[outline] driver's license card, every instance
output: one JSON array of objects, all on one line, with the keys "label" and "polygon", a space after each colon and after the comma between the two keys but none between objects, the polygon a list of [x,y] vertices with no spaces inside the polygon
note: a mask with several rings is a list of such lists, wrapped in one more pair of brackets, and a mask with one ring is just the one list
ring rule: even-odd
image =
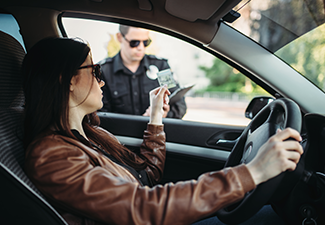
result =
[{"label": "driver's license card", "polygon": [[167,70],[163,70],[157,73],[158,81],[160,86],[164,86],[166,84],[168,89],[172,88],[176,86],[176,81],[174,80],[172,71],[169,69],[165,69]]}]

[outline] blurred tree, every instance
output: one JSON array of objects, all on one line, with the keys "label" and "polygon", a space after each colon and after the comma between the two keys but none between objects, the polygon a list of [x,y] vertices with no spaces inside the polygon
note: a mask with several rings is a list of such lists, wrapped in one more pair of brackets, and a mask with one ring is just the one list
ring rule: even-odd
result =
[{"label": "blurred tree", "polygon": [[245,77],[243,76],[238,76],[238,74],[234,73],[233,68],[217,58],[215,58],[213,64],[211,67],[200,66],[199,68],[205,72],[206,76],[206,77],[210,79],[210,84],[207,88],[207,91],[215,91],[234,92],[239,91],[241,88],[245,83]]},{"label": "blurred tree", "polygon": [[257,5],[251,9],[250,17],[251,23],[250,29],[252,33],[249,35],[258,37],[257,41],[271,51],[274,52],[286,45],[300,36],[310,31],[325,22],[324,9],[324,4],[323,0],[266,0],[267,6],[262,7],[262,8]]},{"label": "blurred tree", "polygon": [[[281,58],[287,63],[304,75],[319,87],[325,90],[325,41],[324,37],[325,29],[324,25],[321,25],[325,22],[324,5],[324,0],[265,0],[261,2],[253,1],[240,12],[244,15],[237,21],[242,28],[244,24],[248,25],[249,35],[251,37]],[[261,92],[261,88],[257,87],[257,85],[249,81],[243,75],[238,73],[217,58],[210,68],[202,66],[199,68],[204,71],[206,75],[210,80],[210,86],[205,90],[212,91],[243,92],[247,93],[252,92]],[[248,2],[244,0],[243,3]]]},{"label": "blurred tree", "polygon": [[325,78],[324,74],[325,68],[325,41],[324,37],[325,29],[325,24],[297,39],[277,52],[276,53],[279,57],[285,59],[288,64],[304,75],[321,89],[325,90]]},{"label": "blurred tree", "polygon": [[261,88],[245,76],[238,71],[219,59],[215,58],[212,67],[200,66],[198,68],[204,72],[206,76],[210,81],[210,85],[205,89],[200,91],[226,92],[240,92],[249,94],[250,93],[261,93],[265,94],[266,92]]},{"label": "blurred tree", "polygon": [[114,34],[109,34],[110,40],[108,41],[107,48],[107,55],[108,57],[112,57],[116,55],[119,52],[120,48],[120,44],[118,40],[116,39],[116,35]]},{"label": "blurred tree", "polygon": [[[324,82],[325,60],[325,44],[324,35],[325,29],[323,25],[325,21],[324,8],[324,0],[272,0],[267,9],[259,11],[258,12],[261,16],[254,20],[254,24],[258,22],[259,26],[252,26],[252,33],[258,33],[260,39],[257,41],[266,47],[302,74],[323,90],[325,90]],[[292,9],[290,11],[285,9]]]}]

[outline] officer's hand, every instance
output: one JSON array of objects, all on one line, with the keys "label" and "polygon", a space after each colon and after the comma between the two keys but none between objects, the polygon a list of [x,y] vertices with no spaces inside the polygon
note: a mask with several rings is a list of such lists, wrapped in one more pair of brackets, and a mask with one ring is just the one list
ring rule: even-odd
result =
[{"label": "officer's hand", "polygon": [[164,103],[163,108],[164,113],[163,114],[163,118],[166,118],[168,113],[170,110],[170,106],[167,102],[167,104]]},{"label": "officer's hand", "polygon": [[146,110],[144,114],[141,115],[143,116],[150,116],[151,109],[150,105]]},{"label": "officer's hand", "polygon": [[[163,112],[164,110],[162,117],[165,118],[166,118],[168,113],[170,110],[170,106],[169,104],[165,104],[164,102],[163,107]],[[150,105],[146,110],[144,114],[141,115],[143,116],[150,116],[151,109]]]}]

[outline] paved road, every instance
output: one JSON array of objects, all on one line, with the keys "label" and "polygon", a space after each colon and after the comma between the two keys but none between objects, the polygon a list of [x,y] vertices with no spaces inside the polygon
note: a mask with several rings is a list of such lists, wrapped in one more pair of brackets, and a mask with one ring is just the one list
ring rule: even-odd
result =
[{"label": "paved road", "polygon": [[187,108],[188,106],[187,112],[183,118],[183,120],[198,121],[203,122],[223,124],[234,125],[242,125],[246,126],[250,121],[249,119],[245,118],[244,114],[247,106],[249,102],[235,102],[231,101],[208,98],[196,97],[197,98],[190,97],[186,97]]}]

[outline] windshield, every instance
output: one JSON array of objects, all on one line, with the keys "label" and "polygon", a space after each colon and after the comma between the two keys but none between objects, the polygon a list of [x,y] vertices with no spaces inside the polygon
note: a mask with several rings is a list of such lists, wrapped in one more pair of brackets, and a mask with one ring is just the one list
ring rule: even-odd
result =
[{"label": "windshield", "polygon": [[231,24],[233,27],[256,41],[290,65],[324,91],[325,89],[325,77],[324,73],[325,59],[325,43],[324,34],[325,28],[323,25],[325,21],[324,8],[324,0],[244,0],[234,9],[241,14],[240,18]]}]

